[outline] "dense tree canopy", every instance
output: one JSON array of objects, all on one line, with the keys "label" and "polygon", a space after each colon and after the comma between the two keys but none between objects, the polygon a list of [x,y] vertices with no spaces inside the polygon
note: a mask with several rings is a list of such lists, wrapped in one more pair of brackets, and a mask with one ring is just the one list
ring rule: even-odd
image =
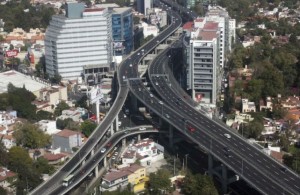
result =
[{"label": "dense tree canopy", "polygon": [[7,1],[6,4],[0,4],[0,18],[1,18],[5,21],[4,30],[11,33],[12,29],[17,27],[22,28],[26,31],[29,31],[30,28],[43,28],[45,29],[48,25],[51,18],[55,13],[54,9],[53,8],[46,5],[38,4],[35,7],[31,5],[29,0],[25,0],[19,1],[14,0],[10,1]]},{"label": "dense tree canopy", "polygon": [[62,101],[58,104],[57,105],[54,111],[54,115],[56,116],[60,116],[62,113],[62,111],[70,108],[68,104],[66,102]]},{"label": "dense tree canopy", "polygon": [[149,189],[152,195],[153,194],[160,194],[162,190],[163,191],[167,192],[171,189],[170,186],[171,188],[170,174],[168,170],[164,169],[160,169],[155,173],[150,173],[149,180]]},{"label": "dense tree canopy", "polygon": [[17,145],[33,149],[37,148],[41,148],[47,146],[51,143],[51,136],[47,134],[45,134],[42,130],[41,131],[37,125],[35,125],[28,123],[24,123],[26,124],[21,124],[17,126],[13,134],[14,138],[15,137]]},{"label": "dense tree canopy", "polygon": [[94,131],[97,126],[95,123],[89,120],[85,120],[85,121],[81,123],[80,128],[80,129],[85,136],[89,137],[92,132]]},{"label": "dense tree canopy", "polygon": [[214,185],[212,178],[211,178],[208,176],[199,174],[193,175],[190,173],[188,173],[185,177],[183,181],[182,192],[187,195],[195,195],[193,194],[202,195],[218,195],[218,192],[215,186]]}]

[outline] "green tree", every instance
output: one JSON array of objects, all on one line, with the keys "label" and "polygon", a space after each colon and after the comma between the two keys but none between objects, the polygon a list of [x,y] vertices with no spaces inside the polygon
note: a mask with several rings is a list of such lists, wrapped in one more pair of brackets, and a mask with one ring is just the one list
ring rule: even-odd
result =
[{"label": "green tree", "polygon": [[80,107],[88,109],[87,100],[88,100],[87,95],[83,95],[76,103],[75,105],[76,107]]},{"label": "green tree", "polygon": [[249,81],[247,86],[246,90],[249,95],[250,99],[250,101],[255,101],[253,102],[259,103],[259,99],[260,100],[262,96],[262,92],[263,84],[262,80],[253,79]]},{"label": "green tree", "polygon": [[183,193],[187,195],[192,195],[196,194],[201,195],[218,195],[218,192],[215,186],[214,185],[212,178],[208,176],[199,174],[193,175],[191,173],[187,173],[183,181],[182,190]]},{"label": "green tree", "polygon": [[40,174],[50,174],[54,173],[55,169],[53,165],[50,165],[46,159],[42,157],[38,158],[33,164],[33,165]]},{"label": "green tree", "polygon": [[85,136],[89,137],[93,131],[94,131],[97,126],[95,123],[89,120],[85,120],[85,121],[81,123],[80,128],[80,129]]},{"label": "green tree", "polygon": [[77,131],[80,130],[80,125],[79,127],[78,122],[73,121],[71,118],[67,118],[63,120],[59,119],[56,120],[56,126],[57,128],[62,130],[66,128],[66,129],[73,130]]},{"label": "green tree", "polygon": [[2,187],[0,185],[0,194],[3,195],[7,195],[8,194],[6,190]]},{"label": "green tree", "polygon": [[261,133],[264,129],[264,127],[262,123],[256,120],[252,120],[254,121],[249,122],[247,125],[243,126],[243,128],[238,131],[242,134],[243,134],[244,137],[248,138],[252,138],[257,139],[261,134]]},{"label": "green tree", "polygon": [[60,84],[62,78],[59,74],[55,74],[54,76],[50,78],[51,83],[58,84]]},{"label": "green tree", "polygon": [[3,143],[2,140],[4,135],[0,136],[0,154],[1,158],[0,159],[0,165],[1,165],[6,167],[8,163],[8,154],[6,148]]},{"label": "green tree", "polygon": [[46,134],[41,130],[40,130],[38,126],[30,123],[24,123],[26,124],[21,124],[17,126],[13,134],[13,135],[16,140],[17,145],[30,148],[32,149],[45,147],[49,145],[51,142],[51,136],[47,134]]},{"label": "green tree", "polygon": [[61,115],[63,110],[66,110],[70,108],[68,104],[64,101],[62,101],[58,104],[57,105],[54,111],[54,115],[56,116],[60,116]]},{"label": "green tree", "polygon": [[9,158],[9,164],[8,168],[13,171],[17,173],[18,178],[15,184],[14,185],[16,186],[17,190],[17,194],[26,194],[31,190],[41,183],[41,177],[39,173],[32,167],[32,160],[29,156],[28,152],[22,148],[17,146],[15,146],[10,149],[8,154]]},{"label": "green tree", "polygon": [[38,121],[43,120],[49,120],[53,119],[53,113],[47,111],[41,110],[37,112],[37,119]]},{"label": "green tree", "polygon": [[150,173],[149,178],[149,188],[151,192],[151,193],[158,194],[162,192],[160,191],[168,191],[171,189],[170,185],[171,187],[170,175],[169,171],[164,169],[160,169],[155,173]]}]

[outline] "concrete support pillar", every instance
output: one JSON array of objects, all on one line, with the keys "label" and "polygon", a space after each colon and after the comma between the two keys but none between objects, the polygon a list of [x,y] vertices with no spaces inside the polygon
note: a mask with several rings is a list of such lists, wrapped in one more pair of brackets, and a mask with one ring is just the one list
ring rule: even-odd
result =
[{"label": "concrete support pillar", "polygon": [[105,156],[103,160],[104,167],[106,168],[107,166],[107,157]]},{"label": "concrete support pillar", "polygon": [[163,121],[161,117],[159,119],[159,126],[161,127],[163,123]]},{"label": "concrete support pillar", "polygon": [[119,131],[119,127],[118,122],[119,122],[118,115],[118,113],[115,120],[116,124],[116,131]]},{"label": "concrete support pillar", "polygon": [[174,134],[174,130],[172,125],[169,125],[169,147],[172,148],[173,148],[173,147],[174,143],[173,145]]},{"label": "concrete support pillar", "polygon": [[139,142],[141,139],[141,135],[139,133],[137,137],[138,139]]},{"label": "concrete support pillar", "polygon": [[222,168],[222,177],[221,181],[222,185],[222,191],[224,194],[227,193],[227,179],[228,181],[227,172],[227,168],[226,166],[222,164],[221,166]]},{"label": "concrete support pillar", "polygon": [[86,159],[84,159],[81,164],[84,165],[86,161]]},{"label": "concrete support pillar", "polygon": [[112,136],[114,134],[113,125],[112,123],[110,127],[111,135]]},{"label": "concrete support pillar", "polygon": [[99,174],[98,165],[97,165],[94,170],[95,174],[95,177],[98,178],[99,176]]},{"label": "concrete support pillar", "polygon": [[100,101],[99,99],[96,103],[96,114],[97,124],[100,124]]},{"label": "concrete support pillar", "polygon": [[131,100],[131,107],[130,111],[133,111],[135,114],[138,110],[137,99],[134,95],[131,94],[130,98]]},{"label": "concrete support pillar", "polygon": [[126,139],[125,137],[122,141],[122,148],[125,148],[126,146]]},{"label": "concrete support pillar", "polygon": [[95,151],[94,150],[93,148],[91,151],[91,156],[93,156]]},{"label": "concrete support pillar", "polygon": [[209,153],[208,156],[208,173],[211,178],[213,174],[213,158],[212,154]]}]

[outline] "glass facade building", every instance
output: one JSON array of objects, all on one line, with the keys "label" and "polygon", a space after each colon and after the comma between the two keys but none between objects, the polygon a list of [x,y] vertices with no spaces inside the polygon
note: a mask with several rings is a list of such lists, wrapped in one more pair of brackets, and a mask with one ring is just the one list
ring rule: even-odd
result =
[{"label": "glass facade building", "polygon": [[116,56],[120,56],[128,54],[133,50],[134,38],[133,24],[133,20],[132,9],[128,7],[124,7],[122,8],[113,8],[112,15],[112,34],[114,49],[114,55]]}]

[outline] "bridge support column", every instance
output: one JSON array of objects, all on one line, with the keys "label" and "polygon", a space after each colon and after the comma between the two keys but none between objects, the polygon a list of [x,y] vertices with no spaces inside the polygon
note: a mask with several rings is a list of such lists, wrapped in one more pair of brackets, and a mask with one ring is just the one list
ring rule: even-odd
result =
[{"label": "bridge support column", "polygon": [[161,127],[163,123],[163,122],[162,118],[159,118],[159,126]]},{"label": "bridge support column", "polygon": [[174,143],[173,145],[174,134],[174,130],[172,125],[169,125],[169,147],[172,148],[173,148],[173,147]]},{"label": "bridge support column", "polygon": [[95,151],[94,150],[93,148],[91,151],[91,156],[93,156]]},{"label": "bridge support column", "polygon": [[119,131],[119,127],[118,122],[119,122],[118,115],[118,113],[115,120],[116,124],[116,131]]},{"label": "bridge support column", "polygon": [[114,134],[113,125],[112,123],[110,127],[111,135],[112,136]]},{"label": "bridge support column", "polygon": [[227,173],[227,168],[226,166],[222,164],[221,166],[222,168],[222,181],[221,179],[222,187],[222,191],[224,194],[227,193],[228,188],[227,187],[228,181],[227,183],[228,178]]},{"label": "bridge support column", "polygon": [[97,165],[94,170],[95,174],[95,178],[98,178],[99,174],[98,165]]},{"label": "bridge support column", "polygon": [[131,106],[132,106],[130,110],[134,112],[135,114],[138,110],[137,99],[132,93],[130,97],[131,101]]},{"label": "bridge support column", "polygon": [[86,161],[86,159],[84,159],[81,164],[84,165]]},{"label": "bridge support column", "polygon": [[139,133],[137,137],[138,139],[139,142],[141,139],[141,135]]},{"label": "bridge support column", "polygon": [[104,167],[107,168],[107,157],[105,156],[103,160]]},{"label": "bridge support column", "polygon": [[208,157],[208,173],[211,178],[213,175],[213,157],[209,152]]},{"label": "bridge support column", "polygon": [[125,148],[126,146],[126,141],[125,137],[122,141],[122,148]]}]

